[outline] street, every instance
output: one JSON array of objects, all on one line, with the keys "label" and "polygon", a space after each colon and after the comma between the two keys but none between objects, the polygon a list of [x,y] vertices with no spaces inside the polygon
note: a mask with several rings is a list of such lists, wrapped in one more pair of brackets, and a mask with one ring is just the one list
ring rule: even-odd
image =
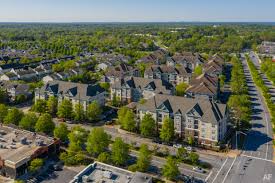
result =
[{"label": "street", "polygon": [[272,129],[270,121],[270,116],[268,112],[267,108],[264,102],[263,97],[254,83],[251,76],[246,60],[242,58],[242,62],[249,89],[249,94],[251,98],[253,105],[253,114],[251,122],[252,128],[247,135],[242,154],[233,159],[228,159],[228,160],[221,169],[221,170],[216,180],[212,181],[212,183],[263,183],[275,183],[275,164],[272,162],[273,158]]}]

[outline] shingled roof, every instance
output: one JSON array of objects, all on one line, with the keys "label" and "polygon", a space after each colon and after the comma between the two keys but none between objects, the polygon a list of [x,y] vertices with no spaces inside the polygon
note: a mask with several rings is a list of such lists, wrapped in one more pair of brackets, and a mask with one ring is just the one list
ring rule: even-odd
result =
[{"label": "shingled roof", "polygon": [[150,79],[138,77],[129,77],[131,78],[122,79],[115,81],[113,85],[112,83],[112,88],[120,88],[124,85],[125,85],[131,88],[135,88],[143,90],[145,89],[154,91],[155,93],[170,94],[173,87],[171,84],[165,81],[158,79]]},{"label": "shingled roof", "polygon": [[191,80],[189,89],[188,87],[186,91],[188,93],[192,93],[196,94],[205,95],[213,96],[217,94],[218,88],[218,79],[217,77],[213,77],[205,73]]},{"label": "shingled roof", "polygon": [[187,72],[186,68],[180,67],[179,68],[171,66],[163,65],[154,65],[152,66],[147,68],[145,71],[146,74],[153,74],[154,72],[169,73],[175,73],[182,76],[188,76],[188,72]]},{"label": "shingled roof", "polygon": [[186,114],[192,110],[196,111],[200,114],[202,122],[217,124],[220,120],[224,118],[226,114],[226,105],[213,102],[213,101],[202,99],[197,99],[181,97],[176,96],[164,95],[156,94],[153,98],[149,99],[143,104],[138,104],[137,109],[140,110],[154,112],[158,109],[163,108],[163,107],[171,113],[177,113]]},{"label": "shingled roof", "polygon": [[51,92],[52,93],[55,95],[67,95],[71,98],[79,99],[83,100],[87,100],[91,97],[95,96],[105,91],[105,90],[98,85],[99,84],[94,85],[84,84],[69,82],[62,81],[58,81],[54,80],[56,81],[51,81],[49,82],[40,89],[39,88],[39,93]]},{"label": "shingled roof", "polygon": [[185,60],[190,63],[196,63],[194,62],[199,61],[203,63],[205,62],[202,56],[198,53],[187,52],[183,52],[181,53],[177,53],[171,58],[177,62],[181,62],[179,61]]}]

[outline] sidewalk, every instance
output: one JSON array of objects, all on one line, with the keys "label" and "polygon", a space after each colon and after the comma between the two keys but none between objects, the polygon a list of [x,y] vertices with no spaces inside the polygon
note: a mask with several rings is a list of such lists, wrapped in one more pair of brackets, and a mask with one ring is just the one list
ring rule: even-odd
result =
[{"label": "sidewalk", "polygon": [[[156,143],[152,141],[152,139],[142,137],[137,134],[133,133],[120,129],[116,126],[104,126],[106,132],[113,136],[114,135],[118,136],[124,139],[125,140],[134,142],[139,143],[147,143],[155,147],[157,146],[160,150],[164,150],[168,149],[169,150],[171,154],[176,154],[177,148],[174,148],[174,147]],[[228,155],[228,153],[217,152],[209,150],[205,150],[200,148],[195,148],[196,151],[200,154],[215,156],[222,157],[227,157]]]}]

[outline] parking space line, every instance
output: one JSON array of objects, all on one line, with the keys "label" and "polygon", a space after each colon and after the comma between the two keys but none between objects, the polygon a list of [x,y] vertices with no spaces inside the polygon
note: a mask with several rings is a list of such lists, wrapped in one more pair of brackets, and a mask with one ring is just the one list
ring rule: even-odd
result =
[{"label": "parking space line", "polygon": [[227,158],[224,162],[219,170],[216,175],[212,182],[213,183],[214,183],[219,174],[225,165],[228,160],[228,156]]}]

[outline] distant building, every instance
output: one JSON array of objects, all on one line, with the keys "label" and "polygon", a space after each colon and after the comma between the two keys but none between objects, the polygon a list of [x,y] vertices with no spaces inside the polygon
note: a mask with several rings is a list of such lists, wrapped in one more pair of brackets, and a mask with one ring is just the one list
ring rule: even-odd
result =
[{"label": "distant building", "polygon": [[188,70],[192,72],[193,72],[196,67],[205,63],[205,61],[202,56],[198,53],[186,52],[182,52],[184,53],[176,53],[173,57],[168,59],[167,61],[167,65],[169,66],[173,66],[180,65],[182,66]]},{"label": "distant building", "polygon": [[7,93],[9,97],[9,98],[11,101],[15,101],[16,97],[20,96],[21,95],[25,96],[26,99],[30,98],[32,94],[30,90],[30,88],[28,84],[13,83],[9,82],[3,82],[5,81],[1,82],[0,83],[1,88],[3,88]]},{"label": "distant building", "polygon": [[137,63],[141,63],[155,65],[159,65],[165,63],[168,56],[169,56],[169,52],[163,49],[158,49],[160,50],[157,50],[147,56],[144,57],[138,60]]},{"label": "distant building", "polygon": [[11,72],[7,72],[3,74],[0,76],[0,81],[14,81],[19,79],[17,75]]},{"label": "distant building", "polygon": [[113,99],[113,97],[117,97],[121,102],[128,102],[126,103],[134,102],[138,102],[141,98],[148,99],[152,97],[156,94],[163,94],[172,95],[174,92],[174,88],[171,84],[166,81],[158,79],[150,79],[138,77],[131,77],[129,78],[121,79],[117,81],[114,82],[111,86],[111,99]]},{"label": "distant building", "polygon": [[87,167],[77,175],[74,178],[70,183],[85,183],[92,182],[117,183],[152,183],[152,177],[144,173],[138,172],[133,172],[113,166],[106,164],[98,162],[95,162]]},{"label": "distant building", "polygon": [[265,41],[259,46],[259,52],[262,54],[275,54],[275,42],[271,42]]},{"label": "distant building", "polygon": [[209,75],[205,73],[192,79],[190,83],[190,85],[186,90],[187,95],[191,97],[205,98],[209,99],[214,100],[218,99],[220,91],[219,82],[219,81],[218,77],[212,76]]},{"label": "distant building", "polygon": [[225,104],[220,104],[212,101],[199,98],[188,98],[175,96],[165,95],[156,94],[155,96],[147,100],[142,104],[138,104],[137,109],[137,114],[140,120],[142,120],[145,114],[150,113],[155,120],[157,124],[157,130],[161,129],[161,126],[163,122],[167,117],[173,119],[175,132],[178,137],[187,140],[189,136],[194,139],[196,143],[206,145],[213,146],[224,139],[227,129],[228,110]]},{"label": "distant building", "polygon": [[147,67],[144,74],[144,78],[153,79],[159,79],[164,80],[172,84],[176,85],[182,83],[182,82],[189,83],[191,78],[191,73],[190,73],[183,67],[178,67],[163,65],[152,65],[154,66]]},{"label": "distant building", "polygon": [[208,61],[208,62],[203,65],[203,72],[206,73],[211,76],[215,77],[215,76],[217,77],[221,75],[223,73],[225,62],[223,58],[217,54],[215,54],[215,55],[211,57]]},{"label": "distant building", "polygon": [[60,103],[65,99],[67,99],[71,101],[74,106],[79,103],[83,105],[84,111],[88,110],[87,109],[87,106],[94,101],[96,101],[99,105],[103,106],[105,105],[105,101],[106,91],[97,84],[95,85],[84,84],[69,82],[62,81],[58,81],[54,80],[56,81],[51,81],[45,84],[42,88],[38,89],[36,89],[35,94],[35,101],[39,99],[43,99],[47,100],[50,96],[55,96],[58,100],[59,104]]},{"label": "distant building", "polygon": [[20,176],[24,175],[28,171],[28,167],[31,161],[36,158],[44,158],[59,153],[60,142],[57,140],[52,138],[39,135],[35,133],[23,130],[20,130],[13,128],[5,126],[0,126],[0,133],[1,137],[0,138],[1,142],[0,147],[0,174],[6,177],[9,177],[15,179]]},{"label": "distant building", "polygon": [[103,77],[101,81],[104,82],[113,83],[117,80],[122,79],[126,77],[140,77],[140,71],[138,69],[123,63],[116,66],[110,67],[107,71],[105,75]]}]

